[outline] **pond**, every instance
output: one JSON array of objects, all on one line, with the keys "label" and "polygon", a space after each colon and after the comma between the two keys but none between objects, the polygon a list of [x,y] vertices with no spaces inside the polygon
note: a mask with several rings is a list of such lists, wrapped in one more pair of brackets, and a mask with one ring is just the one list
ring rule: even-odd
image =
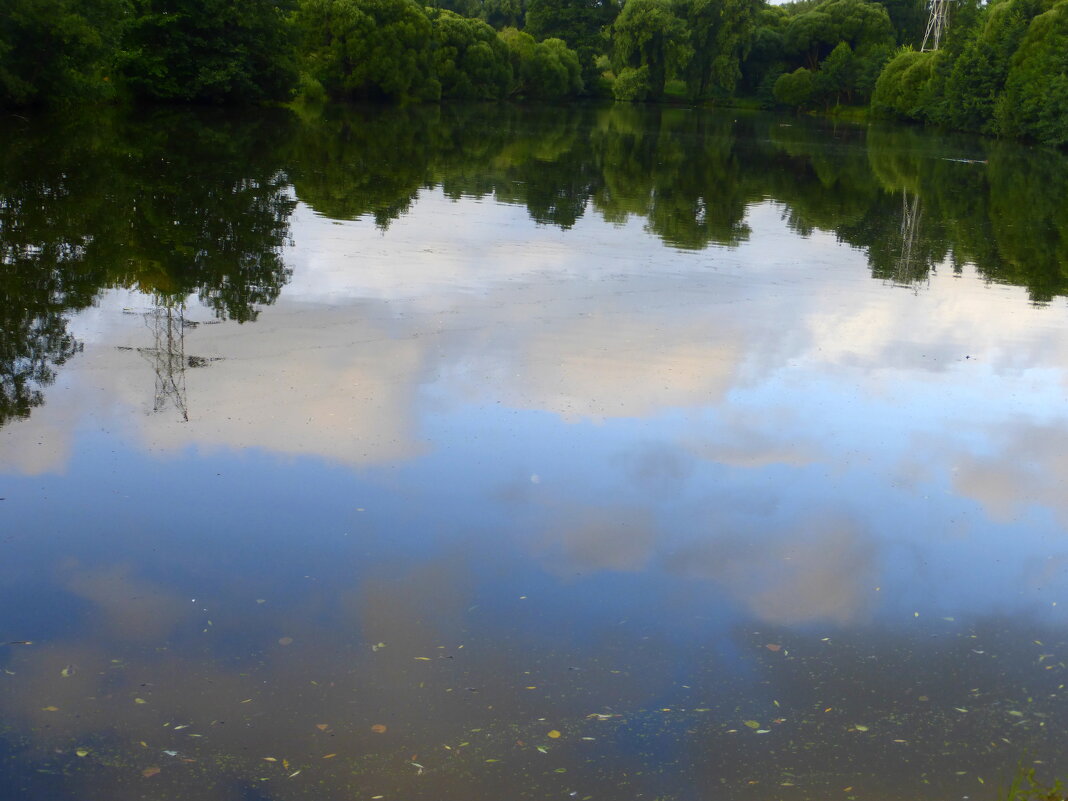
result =
[{"label": "pond", "polygon": [[458,105],[434,108],[218,113],[169,110],[3,120],[0,140],[0,798],[37,801],[382,799],[386,801],[992,799],[1022,765],[1047,779],[1068,773],[1068,303],[1068,156],[991,140],[728,110],[581,106],[558,108]]}]

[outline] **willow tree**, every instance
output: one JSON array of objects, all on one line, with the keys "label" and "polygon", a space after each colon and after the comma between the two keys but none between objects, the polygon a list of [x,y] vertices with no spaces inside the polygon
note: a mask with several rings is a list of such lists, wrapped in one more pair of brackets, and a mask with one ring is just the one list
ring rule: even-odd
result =
[{"label": "willow tree", "polygon": [[618,73],[626,69],[647,71],[648,98],[656,100],[662,97],[668,76],[683,74],[693,55],[686,24],[675,12],[668,0],[627,0],[613,26],[613,55]]},{"label": "willow tree", "polygon": [[678,5],[679,14],[684,18],[690,34],[690,45],[693,53],[686,70],[686,80],[692,97],[701,98],[713,92],[729,95],[733,94],[742,76],[741,64],[747,56],[752,45],[760,3],[756,0],[681,0]]}]

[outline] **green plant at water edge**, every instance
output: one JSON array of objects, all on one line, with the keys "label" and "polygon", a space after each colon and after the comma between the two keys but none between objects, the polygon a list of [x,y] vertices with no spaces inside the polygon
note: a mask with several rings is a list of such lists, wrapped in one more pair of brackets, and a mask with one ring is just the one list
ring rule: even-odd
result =
[{"label": "green plant at water edge", "polygon": [[1000,797],[1000,801],[1065,801],[1068,797],[1068,792],[1060,780],[1056,780],[1051,786],[1036,780],[1034,768],[1026,770],[1021,765],[1009,786]]}]

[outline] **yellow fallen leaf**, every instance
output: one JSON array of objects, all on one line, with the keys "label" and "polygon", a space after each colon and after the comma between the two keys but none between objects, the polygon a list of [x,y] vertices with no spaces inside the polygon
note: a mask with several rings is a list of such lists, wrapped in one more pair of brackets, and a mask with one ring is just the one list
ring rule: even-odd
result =
[{"label": "yellow fallen leaf", "polygon": [[146,778],[150,778],[160,773],[160,768],[155,766],[146,768],[142,772],[142,776]]},{"label": "yellow fallen leaf", "polygon": [[420,657],[422,656],[418,657],[413,658],[418,661],[431,661],[431,659],[426,657]]},{"label": "yellow fallen leaf", "polygon": [[554,739],[560,738],[562,735],[560,731],[553,729],[555,730],[550,730],[547,734],[548,737]]},{"label": "yellow fallen leaf", "polygon": [[328,759],[336,757],[336,753],[332,753],[323,756],[322,759]]},{"label": "yellow fallen leaf", "polygon": [[277,762],[277,759],[272,757],[267,757],[262,759],[265,761],[272,762]]},{"label": "yellow fallen leaf", "polygon": [[326,731],[329,727],[329,725],[324,723],[319,723],[321,724],[316,724],[316,728],[320,730],[321,731]]},{"label": "yellow fallen leaf", "polygon": [[51,712],[59,711],[59,708],[55,706],[47,706],[43,708],[42,707],[42,711],[46,711]]},{"label": "yellow fallen leaf", "polygon": [[147,703],[144,699],[140,698],[135,698],[134,701],[135,704],[145,704]]}]

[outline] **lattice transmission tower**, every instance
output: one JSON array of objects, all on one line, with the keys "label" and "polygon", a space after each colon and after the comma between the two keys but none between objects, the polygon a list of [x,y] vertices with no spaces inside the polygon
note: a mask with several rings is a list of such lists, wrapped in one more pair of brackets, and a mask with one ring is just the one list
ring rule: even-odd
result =
[{"label": "lattice transmission tower", "polygon": [[938,50],[942,39],[948,29],[950,10],[953,0],[931,0],[930,15],[921,48],[921,52],[928,52]]},{"label": "lattice transmission tower", "polygon": [[186,363],[184,337],[186,322],[184,316],[185,304],[157,297],[154,308],[145,314],[146,325],[153,331],[154,347],[137,349],[153,365],[155,373],[155,395],[153,408],[155,412],[162,411],[171,402],[184,422],[188,422],[185,374]]},{"label": "lattice transmission tower", "polygon": [[921,201],[918,193],[902,189],[902,216],[900,228],[901,246],[900,256],[897,261],[891,283],[897,286],[916,288],[923,279],[929,276],[928,266],[925,260],[917,259],[914,253],[920,231],[922,215]]}]

